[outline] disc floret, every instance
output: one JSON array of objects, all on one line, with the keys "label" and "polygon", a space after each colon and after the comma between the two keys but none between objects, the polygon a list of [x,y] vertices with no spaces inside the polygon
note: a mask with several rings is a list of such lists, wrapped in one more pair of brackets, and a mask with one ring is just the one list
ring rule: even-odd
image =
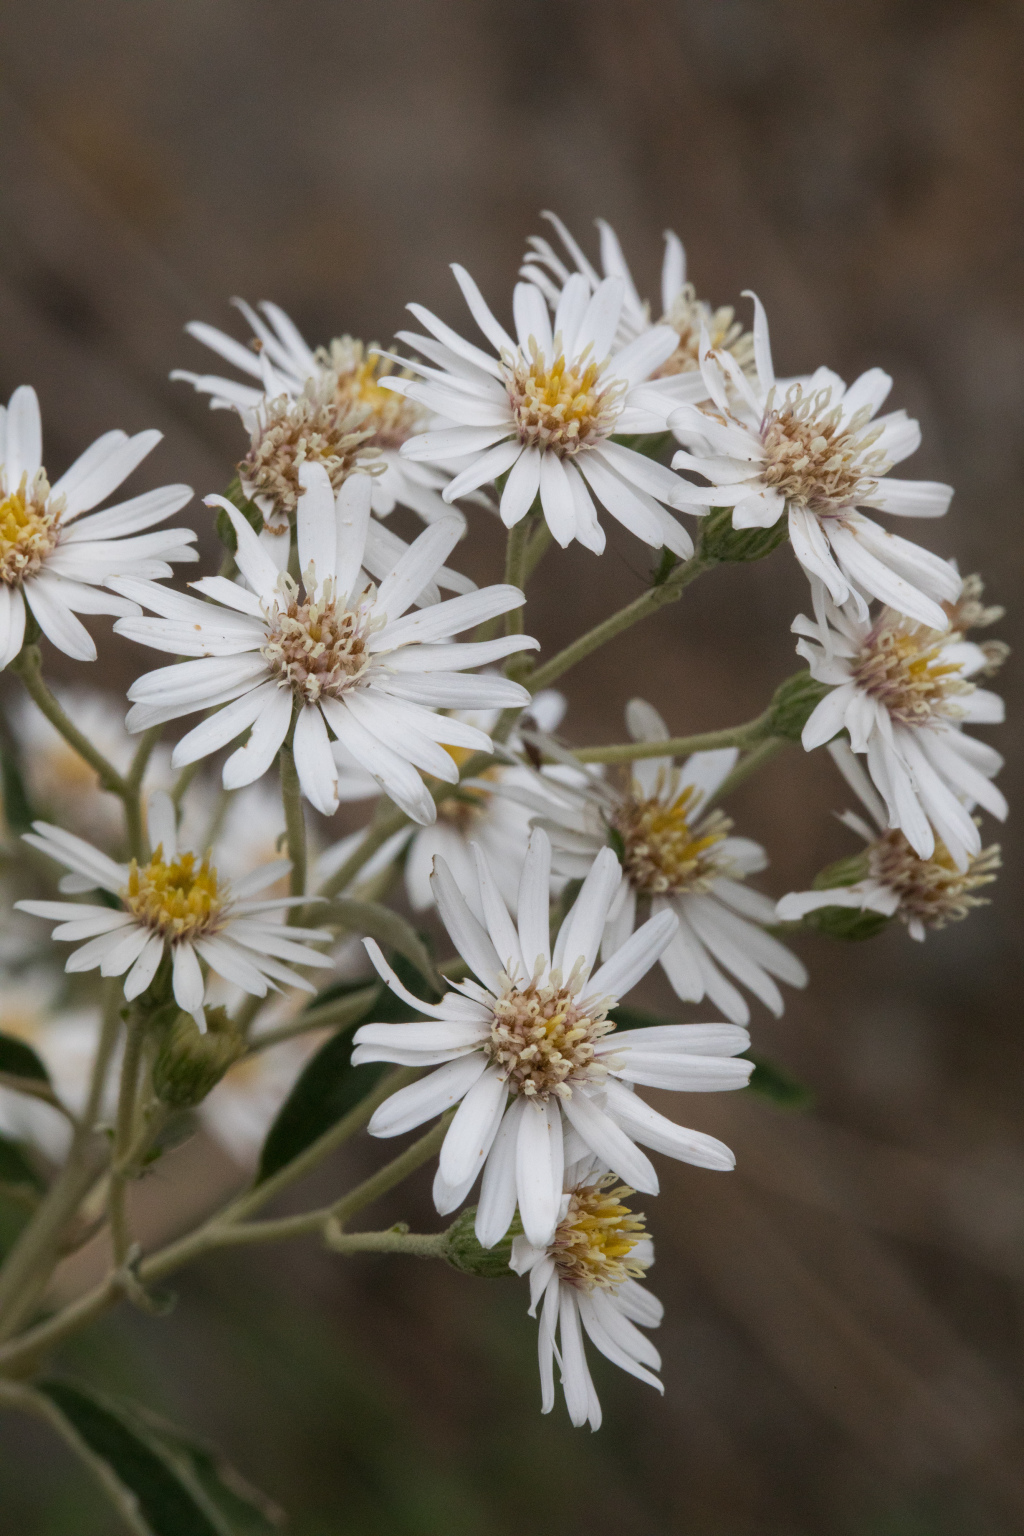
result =
[{"label": "disc floret", "polygon": [[333,580],[328,579],[318,590],[312,571],[307,574],[305,599],[301,601],[297,583],[285,573],[279,579],[280,605],[269,613],[267,639],[261,651],[282,686],[289,686],[303,703],[316,703],[322,696],[337,697],[358,683],[369,667],[372,659],[366,645],[371,635],[383,622],[372,615],[372,591],[353,608],[336,598]]},{"label": "disc floret", "polygon": [[926,928],[941,929],[949,923],[963,920],[971,909],[988,903],[987,899],[974,894],[978,888],[993,882],[1001,865],[1000,846],[992,845],[970,859],[966,869],[958,869],[944,843],[937,838],[934,854],[928,859],[919,858],[900,829],[886,831],[868,850],[869,873],[873,878],[899,895],[898,916],[907,924],[919,924]]},{"label": "disc floret", "polygon": [[227,886],[220,881],[208,851],[199,863],[194,852],[184,852],[168,861],[164,859],[163,846],[159,845],[148,863],[140,865],[134,859],[130,865],[128,884],[120,895],[127,910],[142,924],[172,941],[215,933],[220,925],[228,897]]},{"label": "disc floret", "polygon": [[644,1214],[632,1212],[623,1202],[636,1192],[629,1186],[617,1183],[615,1174],[608,1173],[593,1183],[579,1186],[570,1193],[567,1213],[559,1223],[550,1249],[560,1280],[582,1291],[616,1288],[628,1279],[643,1279],[647,1265],[632,1254],[647,1235]]},{"label": "disc floret", "polygon": [[698,299],[693,285],[687,282],[676,296],[661,323],[671,326],[679,337],[679,344],[671,357],[656,370],[652,377],[663,378],[696,371],[699,367],[699,352],[702,328],[706,328],[712,349],[730,352],[744,372],[752,371],[754,362],[753,337],[735,317],[733,306],[723,306],[713,311],[706,302]]},{"label": "disc floret", "polygon": [[610,828],[621,843],[620,854],[624,870],[635,890],[646,896],[705,892],[715,878],[724,872],[718,847],[729,834],[733,822],[718,809],[702,817],[698,816],[700,793],[693,785],[678,788],[678,772],[661,776],[654,795],[646,796],[636,781],[610,818]]},{"label": "disc floret", "polygon": [[[328,348],[318,349],[317,358],[334,379],[334,400],[339,413],[362,412],[362,427],[369,434],[365,440],[366,447],[381,450],[396,450],[415,433],[424,429],[430,414],[422,405],[383,386],[380,381],[394,373],[395,360],[377,355],[375,343],[368,348],[362,341],[346,335],[332,340]],[[406,370],[400,376],[411,377]]]},{"label": "disc floret", "polygon": [[973,692],[976,685],[963,677],[960,662],[944,658],[944,649],[958,634],[933,630],[887,610],[867,636],[851,671],[852,678],[868,695],[882,703],[891,718],[901,724],[921,726],[937,719],[957,720],[962,712],[956,700]]},{"label": "disc floret", "polygon": [[873,447],[885,430],[881,424],[870,425],[872,412],[869,406],[862,407],[844,424],[841,403],[832,404],[832,386],[812,391],[799,383],[790,385],[779,401],[776,386],[767,395],[760,432],[765,458],[761,476],[767,486],[785,497],[789,505],[821,515],[835,515],[868,498],[877,487],[877,481],[893,466],[883,450]]},{"label": "disc floret", "polygon": [[592,358],[590,346],[578,357],[567,361],[559,334],[554,340],[553,359],[550,364],[531,335],[527,354],[519,348],[514,356],[504,353],[502,359],[507,390],[519,439],[525,446],[554,451],[559,457],[570,458],[602,441],[613,431],[627,386],[614,378],[601,382],[605,364]]},{"label": "disc floret", "polygon": [[337,399],[337,376],[329,372],[307,381],[298,396],[283,395],[261,402],[252,426],[250,451],[238,466],[241,481],[250,497],[263,496],[270,499],[277,514],[295,513],[300,495],[299,469],[303,463],[322,463],[335,492],[354,469],[377,474],[385,466],[376,462],[380,452],[368,441],[374,434],[367,406]]},{"label": "disc floret", "polygon": [[597,1005],[590,999],[583,1007],[576,1001],[581,983],[576,968],[564,983],[557,967],[545,976],[539,970],[525,988],[506,976],[501,994],[495,1001],[487,1054],[501,1070],[510,1091],[541,1103],[553,1095],[570,1100],[574,1086],[586,1082],[595,1085],[603,1080],[611,1063],[595,1060],[595,1046],[600,1039],[614,1030],[615,1024],[607,1018],[607,1005]]},{"label": "disc floret", "polygon": [[44,470],[40,469],[31,480],[23,473],[17,489],[8,491],[0,501],[0,582],[9,587],[21,585],[26,579],[38,573],[57,545],[60,534],[60,523],[64,503],[61,497],[51,498],[49,484]]}]

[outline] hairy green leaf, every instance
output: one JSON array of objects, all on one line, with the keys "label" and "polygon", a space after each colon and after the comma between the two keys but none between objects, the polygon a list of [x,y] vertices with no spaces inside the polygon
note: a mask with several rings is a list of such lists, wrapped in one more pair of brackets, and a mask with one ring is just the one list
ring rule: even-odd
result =
[{"label": "hairy green leaf", "polygon": [[262,1496],[250,1489],[210,1446],[189,1436],[135,1406],[99,1394],[67,1381],[50,1379],[39,1384],[39,1389],[62,1415],[89,1455],[105,1466],[124,1492],[124,1508],[137,1516],[133,1528],[159,1536],[273,1536],[282,1518]]}]

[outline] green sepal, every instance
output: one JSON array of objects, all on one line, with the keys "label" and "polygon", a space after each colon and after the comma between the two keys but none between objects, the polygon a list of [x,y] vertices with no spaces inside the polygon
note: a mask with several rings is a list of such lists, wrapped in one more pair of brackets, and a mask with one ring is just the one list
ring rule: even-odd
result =
[{"label": "green sepal", "polygon": [[792,1110],[808,1109],[813,1103],[812,1091],[774,1063],[760,1056],[754,1057],[746,1052],[743,1059],[754,1061],[754,1071],[747,1086],[747,1090],[770,1100],[779,1107]]},{"label": "green sepal", "polygon": [[700,554],[702,559],[726,563],[755,561],[766,557],[788,538],[788,521],[783,515],[770,528],[734,529],[732,521],[733,507],[718,507],[711,509],[701,522]]},{"label": "green sepal", "polygon": [[851,886],[867,878],[870,872],[867,849],[834,862],[819,871],[812,881],[812,888],[816,890],[825,890]]},{"label": "green sepal", "polygon": [[5,1033],[0,1033],[0,1073],[16,1078],[25,1078],[36,1082],[49,1083],[50,1079],[46,1067],[34,1050],[23,1041]]},{"label": "green sepal", "polygon": [[[263,514],[255,504],[246,497],[237,473],[229,484],[225,492],[225,499],[231,502],[239,511],[257,534],[261,533],[265,525]],[[217,537],[230,555],[234,556],[237,552],[237,537],[230,519],[223,508],[218,508],[215,521]]]},{"label": "green sepal", "polygon": [[831,686],[814,679],[809,671],[802,671],[785,680],[776,690],[771,703],[771,714],[764,734],[799,742],[804,727],[817,705],[831,691]]},{"label": "green sepal", "polygon": [[211,1446],[182,1432],[147,1411],[64,1380],[49,1379],[37,1385],[67,1423],[89,1459],[98,1462],[122,1489],[125,1506],[132,1509],[136,1522],[132,1528],[149,1536],[273,1536],[284,1518],[265,1497],[247,1485]]},{"label": "green sepal", "polygon": [[161,1101],[176,1108],[188,1108],[200,1104],[223,1077],[229,1068],[244,1053],[245,1043],[223,1008],[211,1008],[206,1011],[207,1031],[201,1034],[192,1016],[180,1011],[166,1032],[154,1063],[152,1076],[154,1092]]},{"label": "green sepal", "polygon": [[857,942],[875,937],[887,927],[891,920],[887,915],[876,911],[838,906],[827,906],[808,913],[804,917],[804,925],[831,938]]},{"label": "green sepal", "polygon": [[463,1273],[489,1279],[514,1277],[514,1271],[509,1267],[513,1239],[522,1232],[522,1226],[517,1213],[504,1237],[490,1249],[483,1248],[475,1236],[474,1227],[477,1206],[472,1206],[463,1210],[445,1234],[444,1256],[448,1263]]}]

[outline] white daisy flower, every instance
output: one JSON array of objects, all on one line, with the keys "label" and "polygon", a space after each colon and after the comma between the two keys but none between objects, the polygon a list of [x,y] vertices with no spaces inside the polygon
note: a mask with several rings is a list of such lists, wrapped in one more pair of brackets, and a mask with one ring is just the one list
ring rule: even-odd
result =
[{"label": "white daisy flower", "polygon": [[902,831],[889,827],[886,809],[847,742],[839,738],[826,748],[871,818],[871,824],[855,812],[845,811],[839,818],[868,844],[857,864],[863,867],[861,876],[844,885],[790,893],[776,904],[779,921],[800,921],[809,913],[826,907],[841,907],[899,917],[915,940],[924,941],[928,929],[943,929],[948,923],[963,920],[971,909],[989,902],[973,892],[994,881],[1002,860],[998,843],[969,858],[966,869],[958,869],[942,840],[937,838],[932,856],[924,860],[914,852]]},{"label": "white daisy flower", "polygon": [[6,408],[0,406],[0,670],[7,667],[23,647],[27,604],[44,635],[61,651],[77,660],[96,660],[96,645],[76,614],[126,615],[140,612],[137,604],[104,589],[112,576],[127,575],[148,582],[174,574],[170,562],[197,561],[192,530],[172,529],[144,533],[190,501],[192,489],[183,485],[164,486],[84,518],[132,473],[163,436],[153,429],[130,437],[116,429],[97,439],[52,486],[42,463],[42,426],[37,395],[30,385],[15,389]]},{"label": "white daisy flower", "polygon": [[886,478],[890,469],[915,451],[922,440],[919,425],[900,410],[875,419],[892,386],[891,377],[878,368],[869,369],[848,387],[833,371],[822,367],[808,379],[776,383],[765,311],[755,295],[750,295],[755,305],[754,342],[757,378],[749,379],[728,351],[714,347],[705,333],[700,346],[700,368],[710,406],[682,405],[669,423],[684,448],[673,457],[673,467],[698,473],[712,485],[690,490],[707,508],[731,506],[734,529],[773,527],[786,512],[792,549],[809,576],[820,578],[836,603],[852,601],[860,615],[867,615],[865,597],[875,597],[911,618],[939,628],[945,622],[939,603],[956,600],[961,580],[947,561],[885,530],[857,510],[859,506],[908,517],[939,517],[947,511],[953,490],[944,484]]},{"label": "white daisy flower", "polygon": [[548,1244],[534,1245],[523,1235],[513,1239],[510,1266],[517,1273],[530,1275],[530,1317],[541,1307],[538,1346],[543,1414],[555,1407],[554,1359],[559,1361],[563,1391],[572,1424],[578,1427],[589,1421],[592,1431],[601,1427],[602,1413],[585,1357],[583,1333],[609,1361],[663,1393],[663,1385],[655,1374],[662,1364],[656,1347],[635,1327],[657,1328],[663,1317],[663,1306],[641,1283],[654,1259],[653,1245],[645,1230],[645,1218],[624,1203],[635,1191],[589,1157],[568,1168],[554,1236]]},{"label": "white daisy flower", "polygon": [[[699,372],[698,354],[701,331],[706,328],[712,347],[728,351],[747,373],[753,369],[753,338],[737,320],[731,305],[714,309],[697,297],[693,284],[686,281],[686,253],[677,235],[669,230],[664,233],[665,247],[661,277],[661,319],[656,323],[673,328],[678,338],[675,352],[651,375],[655,380],[674,378],[673,399],[696,402],[707,397]],[[598,219],[603,278],[620,278],[624,286],[624,302],[616,339],[623,345],[653,328],[651,303],[641,299],[616,234],[606,220]],[[553,311],[572,272],[546,239],[530,236],[527,255],[519,274],[541,289]],[[577,272],[583,275],[594,292],[603,280],[562,221],[550,211],[541,215],[552,224]]]},{"label": "white daisy flower", "polygon": [[438,1069],[386,1100],[368,1124],[372,1135],[400,1135],[458,1104],[441,1150],[433,1197],[441,1214],[458,1208],[484,1170],[474,1229],[482,1246],[491,1247],[506,1233],[518,1203],[525,1234],[535,1246],[547,1246],[557,1223],[564,1167],[590,1151],[636,1189],[657,1193],[657,1174],[637,1142],[699,1166],[723,1170],[734,1166],[731,1152],[714,1138],[676,1126],[637,1098],[633,1084],[703,1092],[744,1087],[752,1063],[732,1059],[748,1047],[747,1033],[728,1024],[674,1025],[616,1033],[607,1013],[645,975],[676,931],[675,914],[663,912],[639,929],[608,963],[593,971],[608,909],[618,885],[618,862],[609,848],[598,857],[552,948],[549,937],[550,842],[542,831],[533,832],[520,883],[517,924],[513,924],[485,858],[477,851],[477,874],[483,921],[472,912],[448,867],[438,858],[433,879],[436,904],[450,937],[478,979],[455,984],[438,1005],[424,1003],[401,985],[373,940],[364,941],[375,966],[392,991],[433,1022],[363,1025],[356,1033],[352,1063],[383,1060]]},{"label": "white daisy flower", "polygon": [[[257,383],[244,384],[232,379],[175,369],[170,378],[191,383],[198,392],[209,396],[211,408],[235,409],[252,438],[250,453],[240,467],[243,490],[262,510],[272,529],[281,527],[281,511],[294,510],[298,498],[297,461],[300,438],[302,458],[313,456],[325,463],[336,491],[355,461],[373,469],[372,510],[377,517],[388,517],[398,503],[408,507],[428,523],[452,513],[439,496],[449,476],[427,466],[402,460],[399,451],[403,443],[426,426],[430,413],[412,401],[405,401],[381,387],[381,380],[395,364],[351,336],[334,339],[327,348],[311,349],[289,317],[276,304],[261,302],[262,316],[241,299],[232,300],[253,329],[253,341],[246,347],[211,325],[191,321],[186,331]],[[292,442],[297,452],[282,458],[279,448]]]},{"label": "white daisy flower", "polygon": [[867,771],[887,809],[887,827],[900,829],[919,858],[932,859],[939,836],[958,870],[964,872],[981,851],[980,833],[966,802],[977,803],[1001,820],[1008,814],[1006,799],[991,781],[1004,761],[994,748],[963,733],[964,724],[994,724],[1005,719],[1001,698],[971,680],[990,668],[991,654],[943,621],[940,630],[920,625],[885,607],[875,619],[860,616],[852,601],[838,609],[819,589],[820,624],[800,615],[791,626],[802,637],[796,649],[808,662],[813,678],[833,686],[808,719],[801,738],[807,752],[827,743],[845,728],[854,752],[866,755]]},{"label": "white daisy flower", "polygon": [[262,894],[290,865],[281,859],[229,884],[219,874],[210,851],[201,857],[179,848],[173,803],[163,791],[152,794],[146,815],[153,856],[144,864],[119,864],[82,839],[58,827],[38,821],[23,839],[72,871],[75,890],[100,889],[119,899],[120,907],[28,899],[14,903],[19,910],[59,923],[51,937],[62,942],[87,941],[73,952],[64,969],[73,974],[99,969],[103,976],[126,976],[123,993],[129,1002],[149,987],[166,952],[171,956],[173,995],[179,1007],[201,1020],[206,985],[200,962],[248,994],[262,997],[278,983],[315,991],[307,980],[282,962],[330,968],[331,960],[306,946],[331,939],[323,930],[284,927],[268,915],[304,899],[278,896],[267,900]]},{"label": "white daisy flower", "polygon": [[[210,601],[154,588],[137,596],[160,617],[120,620],[117,632],[154,648],[196,659],[145,674],[130,687],[129,729],[134,732],[200,710],[217,709],[177,743],[172,760],[176,768],[210,755],[249,729],[248,740],[229,757],[223,769],[223,786],[233,790],[258,779],[272,764],[294,721],[294,752],[301,790],[318,811],[331,815],[338,807],[338,777],[328,726],[350,755],[415,822],[432,823],[437,810],[417,768],[454,784],[459,772],[440,742],[490,751],[492,742],[483,732],[434,713],[438,707],[499,707],[527,705],[530,696],[522,686],[498,676],[463,677],[461,671],[536,646],[536,640],[518,634],[478,644],[450,644],[452,635],[523,604],[524,594],[509,585],[493,586],[409,613],[461,535],[461,521],[445,518],[426,529],[376,588],[363,569],[370,509],[367,477],[350,476],[336,499],[322,465],[303,465],[297,531],[303,589],[277,567],[245,519],[222,497],[207,498],[227,511],[237,534],[237,563],[247,585],[212,576],[192,585]],[[136,583],[120,582],[117,589],[135,597]]]},{"label": "white daisy flower", "polygon": [[[804,965],[763,928],[776,922],[775,902],[744,884],[746,877],[765,869],[768,859],[760,844],[732,834],[733,822],[721,810],[706,808],[737,761],[738,750],[730,748],[693,754],[677,769],[668,756],[635,760],[625,780],[593,773],[584,781],[545,784],[543,798],[525,795],[553,840],[555,869],[571,878],[583,878],[612,845],[620,862],[618,888],[610,907],[601,952],[606,959],[614,955],[633,933],[639,908],[648,905],[654,914],[671,911],[679,923],[659,962],[678,997],[695,1003],[707,996],[735,1024],[747,1024],[750,1007],[729,976],[747,988],[779,1017],[784,1003],[775,979],[803,988],[808,978]],[[626,709],[626,728],[634,741],[658,741],[670,737],[664,721],[648,703],[635,698]]]},{"label": "white daisy flower", "polygon": [[[3,1032],[30,1046],[42,1060],[58,1098],[75,1114],[85,1108],[101,1026],[100,1010],[95,1007],[61,1008],[52,975],[6,973],[0,979],[3,1002]],[[39,1148],[54,1164],[66,1157],[72,1133],[68,1120],[56,1109],[42,1100],[0,1086],[0,1134]],[[112,1061],[102,1111],[109,1116],[114,1111],[117,1075]]]},{"label": "white daisy flower", "polygon": [[502,521],[511,528],[529,511],[537,495],[555,541],[564,547],[576,539],[597,554],[606,545],[594,501],[653,548],[667,547],[684,559],[693,552],[689,535],[663,506],[686,507],[691,488],[665,467],[613,440],[613,435],[663,431],[674,402],[650,379],[676,349],[678,337],[669,326],[655,327],[621,348],[615,341],[625,297],[622,279],[608,278],[592,294],[586,277],[574,273],[561,292],[552,324],[544,294],[534,283],[517,283],[513,303],[517,341],[497,322],[468,272],[454,264],[453,271],[477,325],[497,355],[474,346],[417,303],[408,307],[431,335],[399,332],[399,339],[417,348],[433,365],[407,363],[422,379],[383,378],[382,385],[430,408],[457,425],[410,438],[401,452],[411,462],[440,462],[454,455],[472,460],[445,488],[444,499],[449,502],[507,474],[499,505]]}]

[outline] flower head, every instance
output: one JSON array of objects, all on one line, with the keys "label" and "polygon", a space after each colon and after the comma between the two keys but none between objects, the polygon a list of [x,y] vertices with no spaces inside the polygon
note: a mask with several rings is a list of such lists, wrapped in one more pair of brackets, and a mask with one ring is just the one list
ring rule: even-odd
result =
[{"label": "flower head", "polygon": [[568,277],[551,318],[543,290],[530,281],[516,285],[513,301],[516,339],[496,320],[470,275],[457,264],[452,269],[473,316],[494,352],[486,352],[466,341],[419,304],[409,308],[431,335],[402,332],[399,339],[417,348],[429,362],[407,364],[420,378],[384,378],[381,384],[433,410],[456,425],[413,436],[401,450],[405,460],[439,463],[454,456],[468,461],[443,492],[448,502],[506,474],[500,505],[501,520],[511,528],[527,514],[537,496],[554,538],[564,547],[575,539],[600,554],[606,538],[596,516],[595,501],[648,544],[687,557],[692,553],[692,540],[665,508],[685,505],[689,488],[663,466],[613,440],[613,435],[664,430],[672,401],[652,376],[674,352],[679,338],[669,326],[653,327],[624,345],[616,340],[625,304],[625,285],[619,276],[603,280],[592,292],[587,278],[578,273]]},{"label": "flower head", "polygon": [[637,1099],[633,1084],[704,1091],[742,1087],[751,1065],[731,1059],[747,1047],[747,1032],[728,1025],[673,1025],[623,1033],[607,1014],[650,968],[676,931],[676,916],[664,911],[637,930],[607,963],[594,970],[607,913],[618,884],[618,862],[609,848],[596,860],[552,947],[549,937],[550,844],[544,831],[534,830],[522,874],[516,925],[512,922],[487,862],[476,849],[480,912],[473,912],[442,859],[436,861],[434,878],[436,905],[452,939],[478,979],[460,983],[436,1005],[424,1003],[404,988],[371,939],[365,942],[374,964],[392,990],[433,1022],[364,1025],[357,1031],[353,1062],[388,1060],[438,1069],[390,1098],[376,1112],[368,1127],[376,1136],[395,1136],[458,1104],[441,1151],[434,1196],[440,1212],[460,1206],[483,1169],[475,1233],[486,1248],[506,1233],[517,1204],[526,1234],[532,1244],[547,1246],[557,1224],[564,1166],[587,1148],[635,1188],[657,1193],[655,1169],[637,1143],[708,1168],[732,1167],[729,1150],[709,1136],[681,1129]]},{"label": "flower head", "polygon": [[867,614],[866,598],[875,597],[917,622],[940,628],[945,623],[941,603],[957,599],[961,579],[946,561],[884,530],[856,509],[864,507],[912,517],[940,517],[947,509],[953,492],[944,484],[890,479],[888,471],[920,446],[920,427],[901,410],[877,417],[893,382],[880,368],[869,369],[850,386],[829,369],[820,368],[811,377],[787,383],[776,381],[765,312],[755,295],[754,343],[757,377],[748,378],[733,356],[703,332],[699,360],[707,401],[703,407],[683,403],[669,421],[683,448],[673,459],[673,467],[694,472],[711,483],[707,488],[690,486],[695,507],[731,507],[734,529],[772,528],[786,512],[793,551],[808,574],[822,581],[836,604],[851,602],[860,617]]},{"label": "flower head", "polygon": [[[679,924],[659,960],[678,997],[696,1002],[707,996],[737,1025],[749,1022],[749,1006],[730,976],[750,990],[778,1016],[784,1009],[777,979],[802,988],[808,978],[803,964],[764,929],[775,922],[775,903],[743,882],[768,864],[763,847],[749,839],[735,836],[731,819],[709,803],[737,761],[736,748],[693,754],[678,768],[669,757],[637,759],[626,776],[569,776],[522,795],[554,842],[554,866],[564,877],[583,878],[611,846],[619,862],[618,888],[609,909],[601,951],[606,959],[630,938],[640,910],[674,913]],[[646,701],[632,700],[626,711],[627,729],[634,740],[654,742],[669,738],[664,721]]]},{"label": "flower head", "polygon": [[854,753],[865,754],[868,773],[886,808],[878,825],[901,830],[919,859],[932,860],[939,838],[961,874],[981,852],[980,835],[970,807],[976,802],[1001,819],[1008,813],[1005,799],[991,781],[1003,762],[996,750],[964,733],[963,725],[998,723],[1003,719],[1003,700],[973,680],[991,667],[992,655],[947,624],[935,631],[887,608],[875,618],[861,617],[852,601],[838,609],[818,587],[816,597],[817,622],[799,615],[792,628],[803,637],[796,646],[816,679],[832,686],[806,722],[801,738],[807,751],[831,741],[844,728]]},{"label": "flower head", "polygon": [[585,1358],[582,1333],[613,1363],[662,1392],[659,1353],[635,1326],[656,1327],[664,1314],[661,1304],[642,1284],[654,1257],[653,1246],[646,1234],[645,1219],[624,1203],[636,1192],[590,1156],[567,1169],[557,1225],[549,1244],[534,1245],[525,1235],[514,1238],[510,1265],[517,1273],[529,1275],[532,1317],[540,1306],[539,1358],[544,1414],[554,1408],[554,1359],[559,1358],[564,1395],[573,1425],[600,1428],[601,1410]]},{"label": "flower head", "polygon": [[172,961],[172,992],[179,1007],[201,1021],[206,986],[201,963],[247,993],[262,997],[278,983],[313,991],[311,984],[283,961],[306,966],[331,967],[331,961],[308,945],[330,940],[330,932],[281,925],[268,915],[305,899],[261,896],[290,866],[287,860],[277,860],[230,884],[219,875],[213,855],[179,850],[174,805],[163,791],[150,796],[147,830],[156,848],[148,861],[120,865],[76,835],[39,821],[24,839],[71,871],[61,888],[78,892],[99,889],[118,899],[119,906],[30,900],[16,902],[17,909],[58,923],[52,937],[63,942],[87,941],[71,955],[64,969],[74,973],[99,969],[104,977],[126,975],[124,994],[129,1001],[149,988],[166,953]]},{"label": "flower head", "polygon": [[130,576],[143,585],[173,574],[171,562],[196,561],[195,533],[184,528],[145,533],[191,500],[192,490],[184,485],[165,486],[96,513],[92,511],[124,481],[162,438],[158,431],[144,431],[131,438],[121,431],[109,431],[88,448],[52,486],[42,462],[42,428],[37,395],[29,385],[16,388],[6,408],[0,407],[0,671],[20,653],[24,639],[27,605],[43,633],[60,650],[77,660],[96,660],[96,646],[76,614],[128,615],[140,612],[138,605],[106,589],[112,576]]},{"label": "flower head", "polygon": [[381,385],[396,364],[347,334],[313,350],[281,308],[265,301],[258,312],[241,300],[234,301],[254,332],[249,348],[204,322],[189,323],[187,332],[255,382],[244,384],[233,379],[176,369],[170,377],[191,383],[198,392],[209,396],[211,408],[235,409],[251,437],[250,451],[238,467],[244,491],[263,511],[268,531],[281,532],[294,514],[299,494],[298,466],[305,461],[322,462],[336,491],[353,467],[372,474],[371,506],[376,517],[387,517],[398,503],[409,507],[428,523],[453,512],[439,498],[447,475],[424,465],[409,463],[398,457],[401,446],[429,423],[430,413],[415,402],[403,400]]},{"label": "flower head", "polygon": [[[461,671],[535,645],[536,640],[515,635],[479,644],[453,645],[452,635],[523,603],[521,591],[502,584],[409,612],[426,594],[463,529],[460,519],[443,519],[429,528],[405,551],[377,588],[368,575],[370,487],[366,476],[350,476],[336,499],[323,465],[303,465],[297,528],[302,587],[279,569],[245,519],[223,498],[208,498],[224,507],[237,533],[237,562],[248,586],[215,577],[193,583],[211,602],[175,593],[139,593],[159,617],[121,620],[117,631],[154,648],[197,659],[147,674],[131,685],[129,730],[141,731],[156,723],[222,705],[178,743],[172,761],[177,768],[211,754],[250,729],[249,740],[228,758],[222,775],[226,789],[252,783],[267,771],[291,730],[301,791],[321,813],[332,814],[339,804],[338,775],[328,727],[352,759],[418,823],[431,823],[437,810],[417,768],[455,784],[459,770],[440,742],[490,751],[490,739],[483,732],[434,713],[439,706],[506,707],[529,702],[527,690],[503,677],[462,677]],[[135,596],[134,584],[119,583],[119,590]]]}]

